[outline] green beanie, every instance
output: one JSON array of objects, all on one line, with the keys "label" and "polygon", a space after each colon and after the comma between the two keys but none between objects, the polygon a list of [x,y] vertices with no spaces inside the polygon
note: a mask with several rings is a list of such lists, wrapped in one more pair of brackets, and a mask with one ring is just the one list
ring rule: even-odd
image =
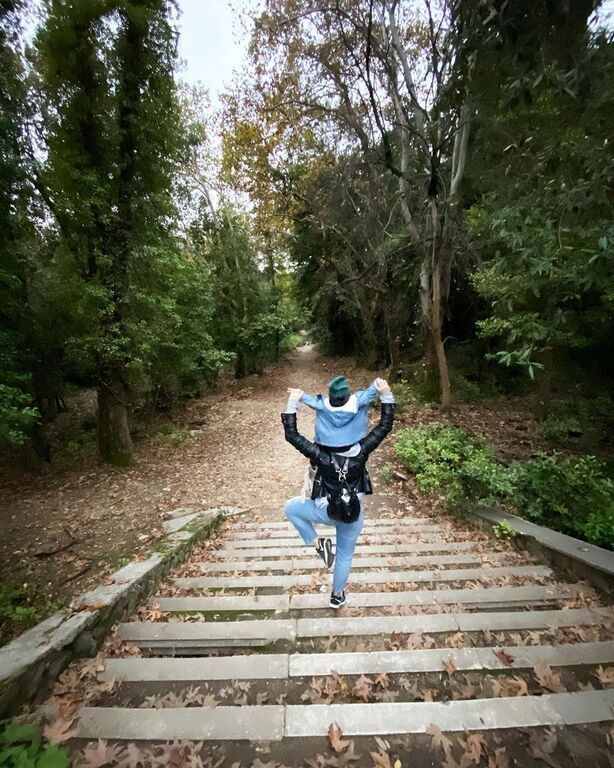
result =
[{"label": "green beanie", "polygon": [[351,391],[349,382],[346,377],[340,375],[332,379],[329,383],[329,396],[330,400],[337,400],[347,399],[350,395]]}]

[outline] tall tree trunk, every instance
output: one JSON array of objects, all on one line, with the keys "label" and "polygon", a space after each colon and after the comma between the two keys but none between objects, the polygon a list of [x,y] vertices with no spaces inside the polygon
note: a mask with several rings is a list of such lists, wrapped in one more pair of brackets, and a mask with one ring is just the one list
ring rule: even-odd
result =
[{"label": "tall tree trunk", "polygon": [[400,363],[400,334],[398,320],[398,315],[395,308],[386,303],[385,312],[385,316],[387,332],[389,363],[388,377],[390,381],[395,381],[399,379]]},{"label": "tall tree trunk", "polygon": [[446,355],[442,337],[442,315],[441,284],[442,280],[441,269],[441,253],[439,231],[439,218],[436,200],[432,199],[430,204],[432,221],[432,273],[431,330],[433,345],[437,359],[441,390],[441,411],[446,412],[451,408],[451,399],[449,375]]},{"label": "tall tree trunk", "polygon": [[98,444],[100,456],[105,462],[118,466],[128,466],[132,463],[133,451],[133,446],[129,428],[128,388],[122,376],[117,370],[111,373],[109,381],[99,387],[97,395],[98,405]]}]

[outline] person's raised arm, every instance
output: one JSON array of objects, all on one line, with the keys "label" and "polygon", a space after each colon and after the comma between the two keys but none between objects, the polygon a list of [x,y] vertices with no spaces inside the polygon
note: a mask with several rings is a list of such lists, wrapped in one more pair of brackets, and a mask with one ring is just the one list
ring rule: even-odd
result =
[{"label": "person's raised arm", "polygon": [[379,379],[375,379],[369,386],[366,390],[355,393],[357,394],[358,407],[362,407],[362,406],[370,403],[374,400],[378,393],[376,383]]},{"label": "person's raised arm", "polygon": [[382,441],[392,429],[394,418],[394,397],[390,388],[386,380],[382,379],[375,379],[375,385],[380,396],[381,404],[381,415],[379,423],[374,427],[364,439],[361,444],[363,454],[369,455]]},{"label": "person's raised arm", "polygon": [[313,409],[317,409],[318,401],[316,397],[301,390],[290,388],[288,388],[289,395],[293,392],[301,391],[301,396],[300,401],[309,407]]},{"label": "person's raised arm", "polygon": [[320,454],[320,449],[313,443],[298,433],[296,412],[304,394],[301,389],[289,389],[289,397],[287,407],[285,412],[281,414],[281,418],[285,434],[285,439],[305,456],[313,461],[317,461]]}]

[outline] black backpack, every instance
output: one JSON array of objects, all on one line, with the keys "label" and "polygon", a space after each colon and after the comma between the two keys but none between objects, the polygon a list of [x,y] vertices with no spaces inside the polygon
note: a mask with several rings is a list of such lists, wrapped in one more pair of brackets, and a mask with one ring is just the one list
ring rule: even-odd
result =
[{"label": "black backpack", "polygon": [[328,505],[327,511],[330,518],[336,521],[346,523],[354,523],[359,517],[361,509],[360,500],[355,490],[351,488],[347,482],[347,473],[350,459],[346,459],[344,466],[340,467],[333,454],[331,456],[332,461],[341,485],[340,489],[327,489],[326,494]]}]

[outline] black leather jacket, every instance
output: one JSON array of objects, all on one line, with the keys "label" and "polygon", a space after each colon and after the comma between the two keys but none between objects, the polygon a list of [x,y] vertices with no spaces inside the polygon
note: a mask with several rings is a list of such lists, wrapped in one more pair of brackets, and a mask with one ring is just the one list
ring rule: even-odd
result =
[{"label": "black leather jacket", "polygon": [[[329,449],[325,449],[310,441],[298,433],[296,414],[283,413],[281,417],[285,432],[285,439],[310,460],[317,469],[312,491],[311,498],[316,499],[326,495],[326,488],[332,491],[340,489],[341,485]],[[356,457],[348,458],[347,484],[357,492],[368,494],[372,493],[372,486],[366,466],[367,459],[372,451],[379,445],[392,428],[394,419],[394,403],[381,403],[381,417],[379,422],[360,443],[361,451]],[[343,467],[346,461],[346,457],[336,455],[336,462]]]}]

